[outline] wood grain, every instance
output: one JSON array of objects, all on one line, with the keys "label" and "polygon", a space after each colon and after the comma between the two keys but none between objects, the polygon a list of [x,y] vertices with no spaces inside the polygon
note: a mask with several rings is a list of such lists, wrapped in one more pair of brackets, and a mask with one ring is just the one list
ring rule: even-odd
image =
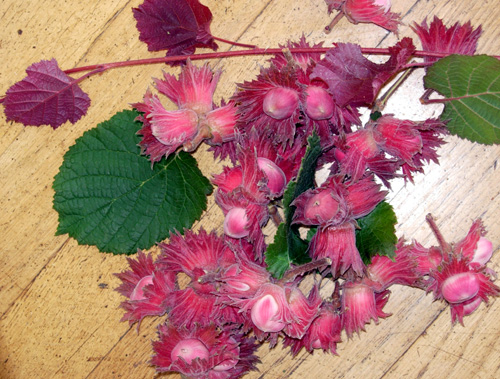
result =
[{"label": "wood grain", "polygon": [[[0,121],[0,378],[150,378],[155,376],[154,368],[148,364],[151,354],[150,341],[156,338],[157,318],[145,319],[139,331],[119,321],[123,313],[118,307],[123,298],[114,290],[120,282],[113,274],[128,267],[124,257],[100,254],[95,247],[81,246],[67,236],[54,236],[57,225],[57,214],[52,208],[52,181],[67,150],[82,133],[141,99],[154,77],[160,77],[162,69],[177,72],[159,65],[112,70],[82,83],[92,100],[88,115],[74,125],[65,125],[54,131],[49,127],[34,128]],[[449,310],[421,291],[395,286],[386,310],[393,315],[377,324],[368,325],[366,333],[338,345],[338,356],[300,352],[294,359],[279,346],[271,351],[265,344],[258,350],[262,363],[244,378],[387,378],[416,377],[491,378],[500,377],[500,305],[496,299],[465,319],[465,326],[451,326]],[[150,53],[139,40],[131,10],[142,2],[110,0],[67,1],[39,0],[24,1],[4,0],[0,4],[0,94],[26,75],[24,69],[34,62],[55,57],[64,69],[90,64],[163,55]],[[500,171],[497,167],[500,154],[500,147],[478,145],[450,136],[440,152],[440,165],[432,164],[426,168],[426,175],[417,175],[414,184],[394,183],[390,198],[399,218],[398,235],[417,239],[428,246],[436,243],[424,220],[428,212],[433,213],[449,242],[463,238],[474,218],[482,217],[497,251],[500,244]],[[328,46],[337,41],[358,43],[365,47],[392,46],[398,38],[373,25],[353,25],[343,18],[331,34],[325,34],[323,28],[331,19],[322,0],[204,0],[214,14],[213,35],[270,48],[297,39],[304,33],[308,40]],[[398,37],[415,36],[408,25],[439,15],[449,25],[457,21],[484,25],[478,53],[500,54],[500,3],[496,0],[465,1],[403,0],[394,3],[393,10],[402,13],[403,23]],[[423,72],[418,70],[390,100],[386,111],[417,120],[435,115],[440,109],[422,106],[418,100]],[[216,93],[218,99],[232,95],[235,82],[252,79],[266,58],[250,57],[210,62],[225,71]],[[210,198],[208,211],[194,227],[221,231],[222,214]],[[195,154],[205,175],[220,172],[222,163],[214,163],[206,149],[201,147]],[[495,271],[500,269],[500,257],[497,253],[489,264]],[[231,47],[220,44],[223,50]]]}]

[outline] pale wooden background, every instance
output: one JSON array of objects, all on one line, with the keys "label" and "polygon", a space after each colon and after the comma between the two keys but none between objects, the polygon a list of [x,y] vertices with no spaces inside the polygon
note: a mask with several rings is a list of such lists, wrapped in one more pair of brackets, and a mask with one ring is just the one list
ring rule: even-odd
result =
[{"label": "pale wooden background", "polygon": [[[50,127],[34,128],[0,121],[0,378],[150,378],[155,376],[154,368],[148,365],[158,319],[147,318],[139,331],[119,321],[123,313],[118,307],[123,298],[114,290],[120,282],[112,274],[126,268],[125,257],[102,254],[93,247],[79,245],[66,235],[55,237],[57,214],[52,208],[52,180],[62,162],[63,155],[81,134],[141,98],[153,77],[160,77],[162,66],[117,69],[82,84],[93,100],[87,116],[75,125],[65,125],[54,132]],[[465,319],[465,326],[451,326],[449,310],[421,291],[393,286],[393,293],[385,309],[394,315],[376,326],[371,324],[361,336],[339,344],[338,357],[317,352],[312,356],[303,352],[293,358],[279,347],[270,352],[265,344],[258,352],[263,362],[247,378],[407,378],[420,377],[487,378],[500,377],[500,301],[493,301]],[[24,69],[34,62],[55,57],[63,69],[95,63],[153,56],[139,40],[131,10],[142,0],[64,0],[1,0],[0,5],[0,94],[25,76]],[[449,241],[463,238],[474,218],[483,217],[496,251],[500,244],[499,147],[487,147],[450,137],[441,151],[441,164],[428,167],[426,176],[417,175],[414,186],[396,182],[391,197],[400,221],[397,234],[417,238],[427,246],[436,243],[424,221],[425,213],[432,212]],[[312,42],[350,41],[368,47],[394,45],[396,37],[373,25],[352,25],[343,19],[332,34],[324,35],[323,28],[330,20],[323,0],[204,0],[214,14],[212,29],[214,35],[273,48],[303,34]],[[500,54],[500,0],[458,1],[403,0],[394,2],[393,9],[402,14],[403,24],[399,36],[414,36],[407,24],[437,15],[450,22],[471,20],[474,25],[483,24],[484,32],[479,44],[479,53]],[[251,80],[265,58],[251,57],[211,62],[225,69],[217,93],[218,97],[232,95],[235,81]],[[397,94],[387,109],[400,116],[421,119],[433,114],[435,109],[422,110],[416,96],[421,90],[418,72]],[[196,226],[221,231],[222,214],[210,198],[209,211]],[[202,148],[196,154],[204,174],[209,175],[221,169]],[[500,257],[498,253],[489,265],[499,271]]]}]

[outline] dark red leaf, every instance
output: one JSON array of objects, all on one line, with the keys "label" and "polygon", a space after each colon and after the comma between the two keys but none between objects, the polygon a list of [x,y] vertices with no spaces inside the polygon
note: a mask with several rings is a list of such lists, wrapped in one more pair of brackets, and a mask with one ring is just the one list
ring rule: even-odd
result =
[{"label": "dark red leaf", "polygon": [[381,87],[397,73],[410,59],[415,52],[416,49],[411,38],[405,37],[394,46],[389,48],[390,54],[390,59],[382,65],[379,65],[380,70],[374,79],[373,84],[374,92],[374,96],[376,96]]},{"label": "dark red leaf", "polygon": [[21,81],[16,83],[8,89],[3,103],[7,121],[14,121],[33,126],[50,125],[55,129],[67,121],[74,123],[85,115],[90,104],[90,97],[80,89],[76,80],[68,76],[59,68],[56,59],[49,60],[43,60],[33,64],[26,70],[27,76]]},{"label": "dark red leaf", "polygon": [[389,60],[383,64],[377,64],[364,57],[359,46],[352,44],[339,44],[334,48],[328,51],[324,59],[319,62],[314,69],[311,78],[318,78],[327,83],[336,103],[342,107],[347,105],[356,106],[362,106],[371,105],[375,99],[382,85],[403,67],[414,52],[415,48],[410,38],[405,38],[396,45],[390,48],[391,55]]},{"label": "dark red leaf", "polygon": [[134,16],[137,22],[137,28],[140,33],[140,40],[144,42],[148,45],[148,50],[152,51],[169,50],[167,55],[188,55],[194,53],[195,47],[206,47],[215,50],[218,48],[210,31],[210,25],[212,18],[212,14],[209,8],[199,3],[199,0],[145,0],[143,4],[138,7],[133,9]]}]

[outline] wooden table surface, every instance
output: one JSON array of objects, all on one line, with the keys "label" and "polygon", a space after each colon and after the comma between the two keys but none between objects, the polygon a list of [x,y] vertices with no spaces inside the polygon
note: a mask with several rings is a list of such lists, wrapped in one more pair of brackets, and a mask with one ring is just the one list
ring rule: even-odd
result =
[{"label": "wooden table surface", "polygon": [[[74,125],[66,124],[55,131],[47,126],[36,128],[0,121],[0,378],[150,378],[155,376],[155,369],[148,364],[151,354],[151,340],[156,338],[157,318],[146,318],[138,331],[119,321],[124,312],[118,307],[123,298],[115,290],[120,281],[112,274],[127,268],[126,257],[99,253],[96,247],[79,245],[66,235],[55,236],[58,215],[52,208],[53,191],[51,187],[66,151],[82,133],[141,99],[154,77],[160,77],[162,69],[178,72],[160,65],[112,70],[82,83],[82,89],[90,94],[92,102],[88,115]],[[264,344],[259,350],[262,364],[245,378],[460,378],[500,378],[500,301],[494,300],[465,319],[465,326],[451,325],[449,309],[419,290],[394,286],[386,311],[394,314],[377,325],[369,324],[367,332],[338,344],[338,357],[318,352],[311,355],[303,351],[293,358],[280,345],[271,351]],[[25,76],[25,69],[34,62],[55,57],[63,69],[90,64],[164,55],[148,53],[145,44],[139,41],[131,9],[139,5],[142,0],[22,0],[1,0],[0,5],[0,94]],[[425,222],[425,215],[431,211],[449,242],[464,238],[473,219],[482,216],[496,251],[489,266],[499,272],[500,258],[500,189],[499,147],[479,145],[450,136],[440,151],[440,165],[432,164],[425,169],[426,175],[417,175],[414,185],[396,181],[390,196],[399,220],[398,235],[417,239],[427,246],[437,244]],[[331,34],[325,34],[323,28],[330,20],[323,0],[202,0],[213,11],[212,31],[214,35],[267,47],[277,47],[304,34],[310,42],[325,41],[325,47],[336,41],[359,43],[365,47],[386,47],[395,44],[397,37],[374,25],[353,25],[343,18]],[[394,1],[393,10],[402,14],[401,36],[416,37],[408,25],[439,15],[449,25],[457,21],[483,25],[484,32],[479,42],[478,53],[500,54],[500,0],[457,1],[419,0]],[[435,114],[437,109],[419,105],[422,72],[417,71],[390,101],[387,111],[402,117],[420,120]],[[266,58],[250,57],[210,62],[225,70],[215,96],[228,98],[234,90],[234,83],[252,79]],[[209,198],[209,210],[195,226],[221,232],[222,214]],[[203,146],[195,155],[205,175],[221,172]],[[221,43],[222,51],[230,47]]]}]

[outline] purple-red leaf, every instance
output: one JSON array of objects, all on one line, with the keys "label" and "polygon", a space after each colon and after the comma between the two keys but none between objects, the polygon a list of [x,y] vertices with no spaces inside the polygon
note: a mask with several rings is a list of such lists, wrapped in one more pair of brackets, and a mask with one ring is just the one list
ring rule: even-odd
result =
[{"label": "purple-red leaf", "polygon": [[389,48],[391,55],[389,60],[383,64],[377,64],[364,57],[359,46],[352,44],[339,44],[334,48],[327,52],[326,56],[316,66],[311,77],[320,79],[327,83],[336,103],[340,106],[362,106],[371,105],[375,99],[382,85],[401,69],[416,50],[410,38],[404,38],[393,47]]},{"label": "purple-red leaf", "polygon": [[206,47],[215,50],[218,48],[210,31],[210,25],[212,18],[212,14],[209,8],[199,3],[199,0],[145,0],[143,4],[138,7],[133,9],[134,16],[137,22],[137,28],[140,33],[140,40],[144,42],[148,45],[148,50],[153,51],[168,50],[167,56],[178,55],[188,55],[194,53],[195,48],[200,47]]},{"label": "purple-red leaf", "polygon": [[59,68],[56,59],[44,60],[33,64],[26,69],[27,75],[22,81],[16,83],[8,89],[3,103],[7,121],[13,121],[32,126],[50,125],[55,129],[67,121],[74,123],[85,115],[90,104],[90,97],[79,88],[76,80],[68,76]]}]

